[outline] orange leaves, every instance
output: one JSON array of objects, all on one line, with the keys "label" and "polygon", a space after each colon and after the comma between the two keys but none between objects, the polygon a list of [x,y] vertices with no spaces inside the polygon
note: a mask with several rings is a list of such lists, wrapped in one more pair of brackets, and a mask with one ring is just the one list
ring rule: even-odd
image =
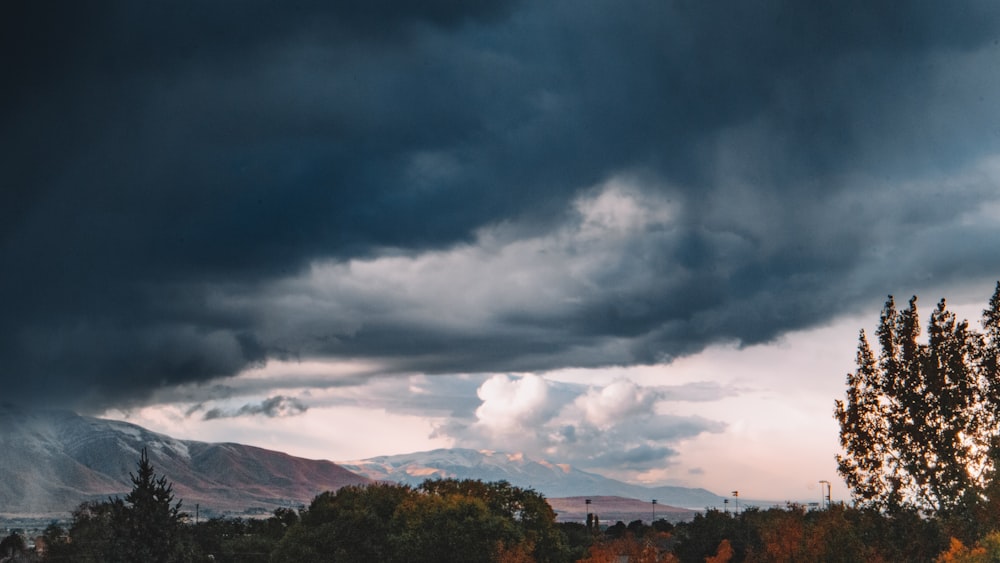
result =
[{"label": "orange leaves", "polygon": [[677,561],[676,557],[671,553],[660,550],[653,541],[647,538],[637,538],[630,536],[603,541],[590,547],[589,556],[577,563],[618,563],[626,560],[630,563],[673,563]]},{"label": "orange leaves", "polygon": [[732,558],[734,554],[734,551],[728,539],[724,539],[720,542],[716,555],[706,558],[706,563],[728,563]]}]

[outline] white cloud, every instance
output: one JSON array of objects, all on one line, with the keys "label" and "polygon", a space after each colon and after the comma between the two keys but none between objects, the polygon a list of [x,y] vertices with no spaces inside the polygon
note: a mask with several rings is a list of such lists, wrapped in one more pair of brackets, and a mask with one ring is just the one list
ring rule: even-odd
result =
[{"label": "white cloud", "polygon": [[475,412],[475,420],[463,421],[451,419],[439,426],[436,435],[451,437],[461,447],[507,451],[517,450],[534,457],[574,464],[582,468],[604,472],[628,479],[649,466],[669,464],[676,453],[674,445],[707,432],[721,432],[726,424],[695,415],[679,415],[657,412],[668,399],[663,387],[644,387],[624,378],[618,378],[606,385],[585,385],[553,381],[540,374],[494,375],[476,391],[481,403]]},{"label": "white cloud", "polygon": [[483,402],[476,411],[477,425],[492,434],[508,434],[524,432],[550,418],[553,410],[549,400],[548,385],[541,377],[529,374],[516,379],[505,375],[495,375],[485,382],[476,393]]},{"label": "white cloud", "polygon": [[625,379],[620,379],[602,388],[591,388],[582,396],[575,401],[575,406],[582,410],[585,421],[600,428],[605,428],[613,424],[617,421],[644,414],[651,413],[657,398],[656,394],[647,389],[643,389],[634,383]]}]

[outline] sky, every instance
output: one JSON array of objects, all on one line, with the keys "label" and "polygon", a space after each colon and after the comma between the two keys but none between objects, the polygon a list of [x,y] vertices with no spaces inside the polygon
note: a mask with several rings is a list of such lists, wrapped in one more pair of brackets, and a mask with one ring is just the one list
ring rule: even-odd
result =
[{"label": "sky", "polygon": [[343,460],[445,447],[518,451],[634,482],[698,486],[751,498],[818,499],[823,478],[845,497],[833,460],[839,449],[832,401],[842,397],[860,329],[873,327],[885,297],[919,295],[926,310],[942,296],[974,323],[1000,277],[1000,11],[994,2],[932,3],[615,1],[229,2],[116,1],[11,4],[0,22],[0,53],[7,78],[0,92],[0,401],[25,407],[58,408],[128,420],[180,438],[244,442],[313,458]]}]

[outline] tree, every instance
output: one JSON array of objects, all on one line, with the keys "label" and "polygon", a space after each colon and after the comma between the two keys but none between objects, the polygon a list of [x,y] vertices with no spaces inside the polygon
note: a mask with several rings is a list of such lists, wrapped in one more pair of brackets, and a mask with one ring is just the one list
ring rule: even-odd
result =
[{"label": "tree", "polygon": [[580,560],[579,563],[616,563],[624,559],[630,563],[663,563],[677,561],[676,557],[669,553],[661,554],[652,541],[634,537],[630,535],[616,538],[607,538],[591,547],[586,558]]},{"label": "tree", "polygon": [[718,552],[722,541],[726,540],[735,559],[741,561],[745,559],[747,552],[757,545],[757,533],[750,528],[749,524],[755,520],[756,514],[754,509],[748,509],[738,516],[711,508],[702,513],[696,514],[691,521],[679,523],[675,530],[678,542],[673,549],[681,562],[703,562]]},{"label": "tree", "polygon": [[499,546],[509,548],[520,544],[518,533],[512,521],[495,512],[491,512],[485,500],[461,494],[416,494],[402,504],[396,515],[401,530],[395,542],[400,561],[412,563],[490,563]]},{"label": "tree", "polygon": [[954,537],[950,539],[950,549],[940,554],[936,561],[940,563],[988,563],[1000,561],[1000,532],[992,532],[977,543],[980,544],[972,548],[968,548],[959,540]]},{"label": "tree", "polygon": [[705,558],[705,563],[726,563],[732,560],[734,555],[734,551],[730,542],[728,539],[722,539],[715,554]]},{"label": "tree", "polygon": [[221,563],[267,563],[270,559],[270,555],[291,526],[298,522],[299,516],[296,511],[288,508],[279,508],[274,511],[272,516],[266,519],[251,518],[247,519],[217,517],[201,521],[190,527],[192,539],[195,545],[195,551],[203,555],[204,559]]},{"label": "tree", "polygon": [[966,321],[958,322],[943,298],[929,318],[926,343],[918,342],[920,331],[916,297],[911,298],[908,308],[899,312],[891,295],[885,303],[877,332],[879,351],[876,357],[864,331],[860,332],[855,372],[848,374],[845,400],[836,400],[835,415],[840,425],[840,438],[844,453],[837,456],[838,468],[858,505],[894,513],[912,509],[926,515],[947,515],[966,510],[982,502],[995,466],[993,448],[998,431],[998,408],[1000,404],[1000,376],[996,367],[1000,342],[1000,282],[983,316],[984,333],[971,329]]},{"label": "tree", "polygon": [[457,495],[484,500],[490,513],[512,524],[517,536],[518,540],[531,545],[532,556],[541,563],[564,560],[569,552],[563,536],[556,525],[556,515],[544,496],[534,490],[517,487],[506,481],[488,482],[473,480],[442,479],[425,481],[419,489],[436,496],[448,496]]},{"label": "tree", "polygon": [[171,484],[163,477],[157,477],[144,448],[141,452],[137,472],[129,475],[134,488],[123,498],[113,498],[102,502],[86,501],[73,511],[68,540],[63,540],[57,527],[49,530],[52,541],[48,560],[69,560],[83,562],[126,562],[141,561],[155,563],[169,563],[192,560],[193,545],[185,526],[186,514],[180,512],[181,502],[175,503]]},{"label": "tree", "polygon": [[13,561],[20,558],[21,555],[25,553],[27,549],[26,544],[22,536],[16,532],[12,532],[0,542],[0,561]]},{"label": "tree", "polygon": [[44,530],[42,536],[40,550],[36,542],[36,548],[46,561],[68,561],[72,560],[72,555],[68,541],[68,532],[61,526],[57,522],[53,521]]},{"label": "tree", "polygon": [[428,481],[416,489],[403,485],[378,483],[361,486],[349,486],[318,495],[296,523],[292,524],[271,555],[274,563],[322,561],[353,562],[435,562],[490,563],[501,560],[515,562],[527,559],[541,563],[562,563],[568,560],[569,552],[550,506],[540,494],[513,486],[506,482],[484,483],[480,481],[444,479]]},{"label": "tree", "polygon": [[45,537],[48,542],[46,553],[46,560],[55,561],[71,561],[83,563],[98,563],[109,560],[108,554],[114,553],[115,540],[112,528],[112,501],[85,501],[72,511],[72,518],[67,537],[63,536],[58,526],[51,526],[46,529]]},{"label": "tree", "polygon": [[[334,560],[340,562],[397,561],[393,540],[398,534],[395,514],[402,503],[415,494],[407,484],[374,483],[366,486],[345,486],[333,492],[325,492],[316,496],[297,522],[289,517],[290,527],[273,552],[271,559],[276,562],[316,562]],[[283,513],[286,518],[292,515]]]},{"label": "tree", "polygon": [[181,512],[181,500],[175,503],[171,485],[164,476],[157,477],[144,447],[135,474],[129,473],[133,488],[123,501],[112,500],[112,525],[121,555],[126,561],[170,562],[183,560],[188,547],[182,537],[183,527],[187,515]]},{"label": "tree", "polygon": [[576,561],[585,557],[588,549],[594,542],[595,538],[595,534],[583,524],[579,522],[562,522],[557,525],[559,532],[565,539],[567,550],[566,559],[572,561]]}]

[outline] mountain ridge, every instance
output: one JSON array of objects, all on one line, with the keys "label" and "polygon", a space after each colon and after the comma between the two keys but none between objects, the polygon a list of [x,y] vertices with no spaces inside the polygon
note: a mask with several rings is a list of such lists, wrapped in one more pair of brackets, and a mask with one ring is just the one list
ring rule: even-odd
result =
[{"label": "mountain ridge", "polygon": [[353,461],[337,461],[339,465],[353,472],[377,481],[392,481],[416,485],[429,478],[475,478],[487,481],[505,480],[516,486],[533,489],[549,498],[573,497],[582,495],[613,496],[649,501],[655,498],[658,503],[695,510],[722,505],[723,498],[705,489],[673,486],[648,487],[626,483],[581,470],[569,465],[534,459],[520,453],[501,452],[493,450],[477,450],[462,448],[441,449],[376,457]]},{"label": "mountain ridge", "polygon": [[83,416],[67,411],[19,411],[0,408],[0,461],[0,513],[26,514],[67,513],[84,501],[102,500],[129,492],[131,487],[129,474],[134,471],[141,449],[145,447],[157,474],[166,476],[173,485],[175,497],[183,500],[183,509],[190,510],[199,504],[205,514],[251,511],[269,512],[278,507],[296,507],[309,502],[318,493],[348,485],[370,483],[369,479],[355,474],[329,461],[299,458],[284,453],[236,443],[213,443],[176,439],[127,422]]}]

